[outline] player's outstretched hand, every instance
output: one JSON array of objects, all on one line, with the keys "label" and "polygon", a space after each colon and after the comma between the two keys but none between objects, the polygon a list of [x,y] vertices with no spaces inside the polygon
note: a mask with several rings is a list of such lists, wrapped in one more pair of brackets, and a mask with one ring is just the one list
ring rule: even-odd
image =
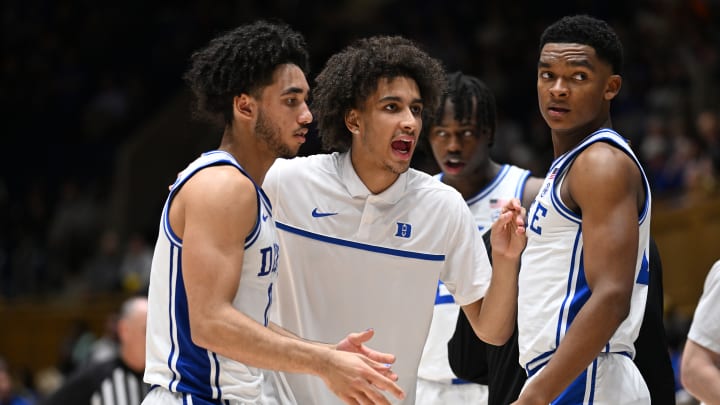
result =
[{"label": "player's outstretched hand", "polygon": [[493,257],[519,258],[527,242],[527,237],[525,233],[525,219],[526,213],[520,202],[516,197],[507,202],[498,218],[493,224],[491,231],[491,241]]},{"label": "player's outstretched hand", "polygon": [[392,354],[380,352],[367,347],[364,344],[374,336],[374,329],[369,329],[362,332],[348,334],[348,336],[336,345],[336,349],[339,350],[363,354],[364,355],[369,358],[380,363],[389,364],[393,364],[395,361],[395,356]]},{"label": "player's outstretched hand", "polygon": [[394,382],[397,378],[395,374],[392,380],[387,374],[391,365],[380,363],[361,354],[339,350],[328,351],[330,356],[328,366],[322,378],[330,390],[347,404],[376,404],[389,405],[390,403],[383,393],[384,390],[399,399],[403,399],[406,393]]}]

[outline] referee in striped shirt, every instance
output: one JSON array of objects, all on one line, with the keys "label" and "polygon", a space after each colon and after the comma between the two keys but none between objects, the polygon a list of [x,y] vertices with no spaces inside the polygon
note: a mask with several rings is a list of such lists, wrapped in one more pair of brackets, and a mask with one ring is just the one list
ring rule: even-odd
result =
[{"label": "referee in striped shirt", "polygon": [[148,390],[148,386],[143,381],[143,377],[145,361],[145,339],[147,312],[147,297],[133,297],[123,303],[117,325],[117,332],[120,346],[118,356],[109,360],[91,364],[83,368],[72,376],[54,393],[43,402],[44,405],[85,405],[140,405]]}]

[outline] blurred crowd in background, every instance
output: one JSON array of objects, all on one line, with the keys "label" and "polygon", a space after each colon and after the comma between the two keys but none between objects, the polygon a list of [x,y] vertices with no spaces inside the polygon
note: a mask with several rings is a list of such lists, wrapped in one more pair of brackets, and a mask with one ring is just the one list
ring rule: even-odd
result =
[{"label": "blurred crowd in background", "polygon": [[[550,135],[537,110],[535,91],[537,39],[542,28],[559,15],[585,11],[608,20],[618,31],[625,46],[624,86],[612,109],[613,125],[634,144],[653,183],[654,198],[684,202],[688,195],[716,192],[720,167],[720,4],[709,0],[615,1],[577,1],[574,6],[535,7],[529,1],[500,6],[497,2],[453,1],[344,1],[331,6],[293,1],[259,2],[255,5],[242,2],[124,2],[109,5],[88,1],[14,1],[3,2],[3,47],[0,91],[4,120],[0,148],[5,151],[0,180],[0,297],[59,293],[58,285],[75,293],[78,288],[105,290],[140,287],[147,280],[143,268],[158,229],[129,229],[121,235],[108,227],[108,199],[113,182],[115,157],[125,141],[184,87],[181,78],[191,52],[218,32],[256,18],[281,18],[305,34],[311,51],[313,73],[321,69],[327,57],[353,39],[374,34],[400,34],[416,40],[444,63],[449,71],[462,70],[486,80],[496,94],[500,118],[494,158],[530,169],[542,177],[552,158]],[[422,152],[417,155],[416,166],[431,171],[435,169]],[[309,142],[300,153],[317,153],[319,142]],[[197,134],[216,141],[220,133]]]},{"label": "blurred crowd in background", "polygon": [[[625,46],[624,83],[611,111],[614,127],[631,141],[652,181],[654,198],[668,207],[691,204],[696,200],[717,194],[720,187],[720,4],[714,0],[620,0],[538,3],[530,1],[498,2],[463,0],[347,0],[325,4],[295,0],[186,2],[132,0],[108,3],[83,0],[39,1],[9,0],[2,3],[0,102],[3,113],[0,169],[0,301],[105,292],[141,293],[147,288],[148,274],[157,227],[129,225],[121,232],[111,226],[109,199],[114,181],[117,153],[127,141],[184,88],[181,78],[191,52],[219,32],[258,18],[281,19],[305,34],[311,53],[311,81],[329,56],[354,39],[375,34],[399,34],[415,40],[446,65],[448,71],[460,70],[481,77],[496,94],[499,114],[498,127],[493,153],[495,159],[531,169],[536,176],[543,176],[552,159],[551,138],[537,110],[535,83],[539,34],[548,23],[565,14],[586,13],[605,19],[616,29]],[[413,165],[428,171],[436,170],[429,154],[420,151]],[[319,142],[311,138],[300,154],[319,153]],[[220,132],[196,134],[218,143]],[[143,199],[149,197],[135,194],[126,198]],[[167,190],[156,190],[162,199]]]}]

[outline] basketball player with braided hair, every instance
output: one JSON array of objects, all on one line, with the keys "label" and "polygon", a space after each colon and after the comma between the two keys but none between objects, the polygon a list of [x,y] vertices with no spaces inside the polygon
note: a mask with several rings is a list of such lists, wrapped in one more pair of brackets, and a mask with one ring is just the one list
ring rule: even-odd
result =
[{"label": "basketball player with braided hair", "polygon": [[[488,249],[491,225],[499,215],[505,202],[517,197],[525,208],[529,207],[542,182],[541,178],[531,176],[530,171],[511,165],[498,163],[491,158],[490,151],[496,136],[496,101],[491,89],[479,78],[460,72],[448,74],[448,84],[434,117],[427,129],[426,141],[441,172],[434,177],[459,191],[470,208]],[[505,345],[491,345],[479,340],[464,314],[459,308],[443,283],[439,281],[430,333],[424,349],[419,370],[417,404],[453,403],[506,404],[516,399],[525,380],[523,371],[518,364],[517,340],[515,335]],[[460,358],[453,363],[452,356]]]}]

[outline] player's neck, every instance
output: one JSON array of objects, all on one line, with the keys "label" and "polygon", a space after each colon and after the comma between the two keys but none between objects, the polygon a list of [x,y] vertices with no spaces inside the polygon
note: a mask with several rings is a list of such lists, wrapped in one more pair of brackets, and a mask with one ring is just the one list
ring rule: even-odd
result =
[{"label": "player's neck", "polygon": [[351,163],[356,173],[367,189],[373,194],[379,194],[391,187],[399,177],[400,173],[395,172],[388,167],[384,167],[378,162],[371,159],[365,159],[357,154],[352,154],[352,147],[350,152],[351,156]]},{"label": "player's neck", "polygon": [[486,164],[475,168],[472,172],[458,176],[451,176],[443,175],[443,182],[455,188],[463,197],[466,200],[476,195],[486,188],[498,174],[502,166],[491,160],[487,160]]},{"label": "player's neck", "polygon": [[256,137],[251,134],[241,136],[228,129],[224,134],[220,145],[218,149],[230,153],[256,184],[261,185],[264,180],[265,175],[277,157],[267,149],[267,145],[259,141]]},{"label": "player's neck", "polygon": [[612,124],[609,115],[607,116],[602,116],[595,120],[583,126],[566,130],[551,129],[552,142],[553,142],[554,157],[556,158],[567,152],[575,147],[591,134],[603,128],[612,128]]}]

